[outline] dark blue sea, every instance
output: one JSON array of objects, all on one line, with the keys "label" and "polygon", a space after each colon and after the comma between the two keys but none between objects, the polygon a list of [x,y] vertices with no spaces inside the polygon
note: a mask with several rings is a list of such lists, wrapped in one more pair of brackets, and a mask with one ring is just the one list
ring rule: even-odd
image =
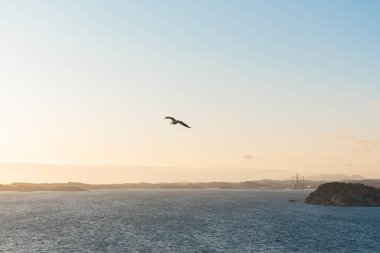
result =
[{"label": "dark blue sea", "polygon": [[373,207],[365,208],[355,208],[309,205],[302,202],[290,203],[288,199],[303,200],[311,191],[301,190],[211,190],[107,190],[83,192],[60,192],[0,193],[0,251],[5,252],[380,252],[380,208]]}]

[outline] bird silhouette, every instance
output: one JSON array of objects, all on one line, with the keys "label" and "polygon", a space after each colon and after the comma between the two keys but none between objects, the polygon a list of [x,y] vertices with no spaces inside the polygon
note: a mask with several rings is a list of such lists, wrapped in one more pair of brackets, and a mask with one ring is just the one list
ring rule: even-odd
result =
[{"label": "bird silhouette", "polygon": [[170,125],[182,124],[180,125],[184,126],[188,128],[192,128],[183,122],[172,117],[165,117],[165,119],[170,119],[171,121]]}]

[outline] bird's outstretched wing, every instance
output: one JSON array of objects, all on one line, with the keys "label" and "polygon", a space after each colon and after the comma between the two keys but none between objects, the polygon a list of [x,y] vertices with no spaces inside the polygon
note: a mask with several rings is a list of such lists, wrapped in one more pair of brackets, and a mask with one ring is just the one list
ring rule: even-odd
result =
[{"label": "bird's outstretched wing", "polygon": [[185,122],[179,121],[178,122],[178,123],[188,128],[192,128],[191,127],[184,123]]},{"label": "bird's outstretched wing", "polygon": [[173,122],[177,120],[176,119],[172,117],[165,117],[165,119],[169,119],[173,121]]}]

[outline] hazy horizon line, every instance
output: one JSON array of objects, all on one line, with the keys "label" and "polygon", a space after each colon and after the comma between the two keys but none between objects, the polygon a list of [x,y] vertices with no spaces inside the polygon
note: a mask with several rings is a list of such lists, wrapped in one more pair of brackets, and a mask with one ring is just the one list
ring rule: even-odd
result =
[{"label": "hazy horizon line", "polygon": [[[263,178],[261,179],[257,179],[241,181],[216,181],[218,180],[212,181],[183,181],[161,182],[148,182],[144,181],[138,182],[134,182],[112,183],[90,183],[74,181],[60,182],[35,182],[19,181],[21,182],[16,181],[11,183],[0,183],[0,185],[24,184],[77,184],[100,185],[112,185],[135,184],[150,184],[154,185],[163,184],[197,184],[220,183],[235,183],[254,182],[258,182],[267,180],[270,181],[292,181],[292,179],[277,179]],[[372,178],[356,179],[352,179],[346,178],[348,179],[336,180],[334,181],[341,181],[350,180],[355,181],[376,180],[380,180],[380,178]],[[305,177],[305,181],[320,182],[332,182],[335,180],[320,180],[306,179]]]},{"label": "hazy horizon line", "polygon": [[356,173],[342,171],[333,173],[322,171],[307,170],[266,169],[250,167],[216,166],[205,167],[197,167],[150,165],[134,165],[110,163],[76,163],[68,162],[64,163],[13,161],[0,161],[0,168],[3,174],[0,184],[8,184],[21,182],[36,183],[56,183],[79,182],[90,184],[111,184],[134,183],[196,183],[219,182],[239,182],[263,180],[289,180],[297,174],[306,179],[320,176],[332,178],[337,177],[345,177],[345,179],[350,179],[358,176],[366,179],[373,178],[379,178],[376,173],[370,174],[366,173],[359,175]]}]

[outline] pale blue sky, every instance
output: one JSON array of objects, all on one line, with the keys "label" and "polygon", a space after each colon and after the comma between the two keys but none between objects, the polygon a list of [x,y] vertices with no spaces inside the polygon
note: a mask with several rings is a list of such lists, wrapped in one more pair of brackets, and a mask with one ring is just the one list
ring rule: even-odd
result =
[{"label": "pale blue sky", "polygon": [[[380,166],[380,81],[380,1],[125,1],[13,1],[0,1],[0,112],[2,116],[0,130],[0,161],[31,162],[113,163],[117,164],[186,167],[228,167],[357,173],[380,176],[377,172]],[[188,121],[193,128],[189,131],[168,126],[163,117],[169,115]],[[242,159],[247,153],[254,158],[249,161]],[[211,168],[209,174],[217,172]],[[249,177],[248,172],[241,177]]]}]

